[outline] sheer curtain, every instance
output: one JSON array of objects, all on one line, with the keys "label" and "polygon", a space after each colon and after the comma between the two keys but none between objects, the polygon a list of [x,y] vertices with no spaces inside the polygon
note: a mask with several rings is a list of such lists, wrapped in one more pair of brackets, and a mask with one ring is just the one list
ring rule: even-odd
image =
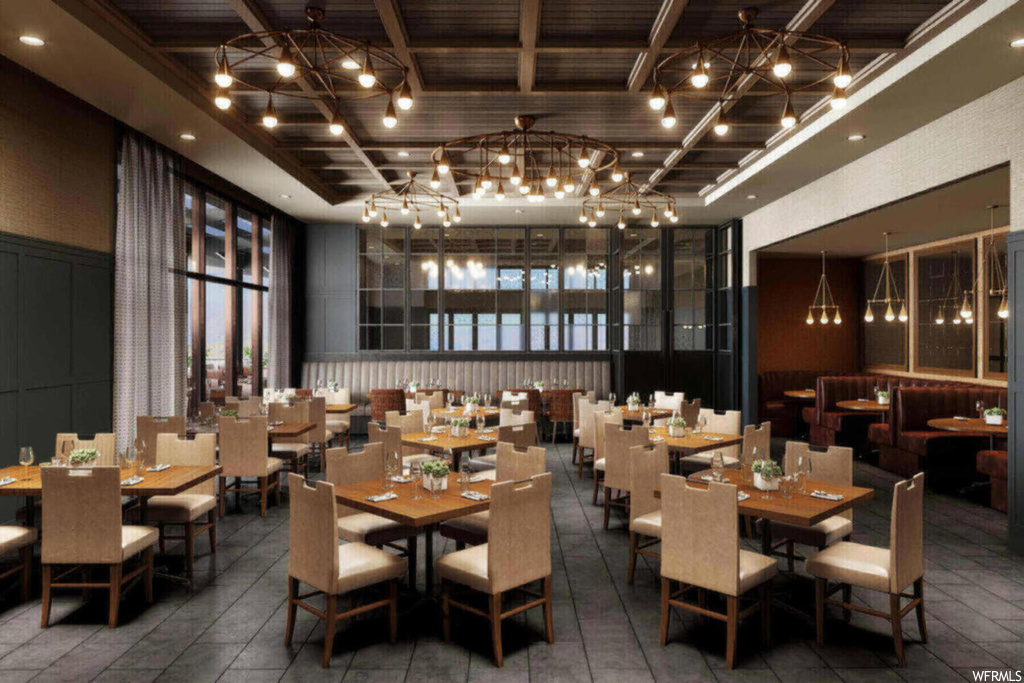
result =
[{"label": "sheer curtain", "polygon": [[269,368],[268,387],[280,389],[291,386],[291,312],[293,237],[291,225],[279,216],[272,216],[271,265],[267,324],[269,325]]},{"label": "sheer curtain", "polygon": [[186,317],[185,246],[183,184],[176,171],[177,157],[137,131],[128,130],[123,136],[118,171],[117,228],[115,254],[114,405],[114,428],[117,434],[117,447],[120,451],[135,439],[135,416],[140,415],[183,415],[186,408]]}]

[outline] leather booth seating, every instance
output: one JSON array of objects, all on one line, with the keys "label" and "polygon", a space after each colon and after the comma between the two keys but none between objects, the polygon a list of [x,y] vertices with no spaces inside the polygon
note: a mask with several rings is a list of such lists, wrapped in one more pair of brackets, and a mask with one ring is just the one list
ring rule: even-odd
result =
[{"label": "leather booth seating", "polygon": [[1003,450],[982,450],[977,453],[976,460],[976,469],[978,473],[988,476],[990,480],[990,506],[995,509],[1006,512],[1007,510],[1008,451]]},{"label": "leather booth seating", "polygon": [[941,486],[944,481],[958,487],[966,483],[974,473],[976,454],[989,446],[989,436],[982,434],[936,430],[926,425],[929,420],[937,418],[975,415],[975,404],[979,399],[988,407],[1007,407],[1007,390],[1001,387],[962,386],[932,386],[900,387],[892,395],[893,437],[891,444],[881,444],[879,454],[879,465],[884,469],[906,477],[923,470],[928,473],[931,486]]},{"label": "leather booth seating", "polygon": [[610,360],[482,360],[444,359],[445,355],[439,354],[433,360],[416,360],[381,358],[329,361],[307,361],[302,363],[300,387],[315,387],[318,380],[335,381],[351,390],[351,400],[359,407],[351,413],[353,433],[365,433],[367,422],[370,418],[370,392],[375,389],[394,388],[402,379],[440,379],[442,386],[463,391],[468,395],[475,393],[496,395],[502,390],[522,386],[526,379],[567,379],[572,387],[594,392],[603,397],[611,390]]},{"label": "leather booth seating", "polygon": [[772,422],[772,433],[777,436],[788,437],[796,435],[800,430],[800,421],[804,418],[804,414],[811,416],[815,415],[813,406],[807,406],[804,402],[784,396],[784,391],[815,388],[818,376],[835,374],[827,371],[786,370],[782,371],[767,371],[759,374],[758,379],[759,422],[768,421]]}]

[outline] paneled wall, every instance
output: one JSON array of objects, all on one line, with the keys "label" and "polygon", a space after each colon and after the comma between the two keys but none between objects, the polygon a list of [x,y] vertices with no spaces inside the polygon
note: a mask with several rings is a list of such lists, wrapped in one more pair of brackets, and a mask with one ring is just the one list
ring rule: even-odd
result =
[{"label": "paneled wall", "polygon": [[[351,225],[309,225],[304,229],[305,245],[305,333],[304,360],[330,358],[330,354],[357,352],[357,295],[358,259],[357,228]],[[296,279],[303,279],[300,273]]]}]

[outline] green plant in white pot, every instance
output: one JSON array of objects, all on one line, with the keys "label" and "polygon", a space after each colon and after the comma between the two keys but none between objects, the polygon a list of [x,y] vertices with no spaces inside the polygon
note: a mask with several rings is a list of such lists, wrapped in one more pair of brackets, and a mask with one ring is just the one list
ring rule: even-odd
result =
[{"label": "green plant in white pot", "polygon": [[641,404],[641,400],[640,396],[638,392],[633,392],[627,399],[627,406],[630,411],[635,411],[639,410]]},{"label": "green plant in white pot", "polygon": [[441,490],[447,490],[448,478],[450,471],[449,465],[443,460],[430,460],[423,463],[421,468],[422,476],[422,487],[432,492],[433,488],[433,483],[435,479],[440,481]]},{"label": "green plant in white pot", "polygon": [[478,396],[468,396],[464,402],[464,414],[469,415],[475,414],[479,408],[480,400]]},{"label": "green plant in white pot", "polygon": [[95,449],[73,449],[70,454],[68,460],[71,466],[76,467],[91,466],[100,456],[100,452]]},{"label": "green plant in white pot", "polygon": [[888,405],[890,402],[890,391],[877,391],[877,401],[879,405]]},{"label": "green plant in white pot", "polygon": [[685,432],[687,425],[686,420],[681,417],[673,417],[668,422],[668,433],[670,437],[680,437],[685,436]]},{"label": "green plant in white pot", "polygon": [[545,382],[543,381],[534,381],[533,383],[533,387],[539,391],[543,391],[545,387]]},{"label": "green plant in white pot", "polygon": [[1001,408],[989,408],[984,411],[984,419],[986,423],[990,425],[999,426],[1003,424],[1006,418],[1007,412]]},{"label": "green plant in white pot", "polygon": [[760,490],[767,491],[773,491],[778,490],[779,482],[779,478],[783,474],[782,469],[776,462],[770,459],[761,459],[753,461],[751,468],[753,473],[754,486]]},{"label": "green plant in white pot", "polygon": [[466,418],[453,418],[451,421],[451,437],[463,437],[467,435],[470,424],[470,420]]}]

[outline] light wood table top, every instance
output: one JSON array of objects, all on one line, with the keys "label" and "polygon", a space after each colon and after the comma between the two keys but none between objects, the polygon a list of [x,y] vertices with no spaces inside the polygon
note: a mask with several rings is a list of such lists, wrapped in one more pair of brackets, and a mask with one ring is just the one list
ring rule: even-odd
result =
[{"label": "light wood table top", "polygon": [[353,411],[357,408],[357,404],[347,403],[349,404],[327,404],[325,407],[328,414],[345,414]]},{"label": "light wood table top", "polygon": [[649,413],[654,420],[671,416],[673,411],[668,409],[658,408],[643,408],[632,412],[627,405],[617,406],[623,414],[623,420],[628,421],[642,422],[644,413]]},{"label": "light wood table top", "polygon": [[1006,436],[1008,433],[1008,426],[1005,420],[1002,425],[989,425],[983,419],[977,418],[969,418],[965,420],[960,420],[953,418],[936,418],[928,421],[926,424],[934,429],[953,432],[966,432],[997,436]]},{"label": "light wood table top", "polygon": [[739,435],[720,434],[708,432],[697,434],[691,432],[688,436],[676,437],[669,437],[667,427],[656,427],[651,429],[652,436],[660,436],[670,452],[686,456],[710,450],[721,449],[743,443],[743,437]]},{"label": "light wood table top", "polygon": [[[335,487],[336,497],[339,503],[358,510],[379,515],[408,526],[417,527],[427,526],[489,509],[490,500],[474,501],[462,497],[457,475],[451,474],[449,478],[448,489],[442,492],[439,499],[433,499],[431,492],[423,489],[421,480],[403,484],[395,484],[394,490],[399,498],[378,503],[367,500],[368,496],[380,495],[383,491],[379,480],[375,480]],[[484,480],[470,484],[471,489],[488,495],[493,481]],[[414,487],[419,487],[422,497],[418,499],[411,498]]]},{"label": "light wood table top", "polygon": [[[464,413],[462,407],[457,407],[452,409],[442,408],[432,409],[432,414],[444,417],[454,417],[476,418],[476,413],[469,415]],[[478,412],[482,412],[486,418],[495,417],[499,416],[500,412],[500,408],[496,407],[481,407],[478,408]]]},{"label": "light wood table top", "polygon": [[854,411],[883,413],[888,412],[890,408],[890,404],[880,404],[876,401],[866,399],[864,400],[854,400],[840,401],[836,403],[836,407],[848,411]]},{"label": "light wood table top", "polygon": [[[446,428],[445,433],[429,434],[423,432],[403,434],[402,441],[403,445],[420,448],[430,452],[441,453],[449,449],[455,454],[467,451],[479,450],[496,447],[497,443],[497,430],[495,429],[484,435],[495,440],[480,440],[477,429],[469,429],[466,437],[452,437]],[[422,441],[421,439],[431,437],[435,438],[430,441]]]},{"label": "light wood table top", "polygon": [[783,392],[783,395],[790,398],[805,400],[812,400],[816,398],[816,391],[811,389],[807,389],[803,390],[788,390]]},{"label": "light wood table top", "polygon": [[[143,482],[132,486],[121,486],[122,496],[147,497],[161,495],[176,495],[189,489],[220,474],[223,469],[219,466],[192,466],[176,465],[159,472],[142,471]],[[0,470],[0,478],[10,476],[18,479],[14,483],[0,487],[0,496],[42,496],[41,480],[39,472],[41,466],[31,466],[27,468],[20,466],[10,466]]]},{"label": "light wood table top", "polygon": [[309,432],[316,428],[316,422],[285,422],[279,425],[272,425],[268,431],[268,435],[271,440],[278,438],[292,438],[300,436]]}]

